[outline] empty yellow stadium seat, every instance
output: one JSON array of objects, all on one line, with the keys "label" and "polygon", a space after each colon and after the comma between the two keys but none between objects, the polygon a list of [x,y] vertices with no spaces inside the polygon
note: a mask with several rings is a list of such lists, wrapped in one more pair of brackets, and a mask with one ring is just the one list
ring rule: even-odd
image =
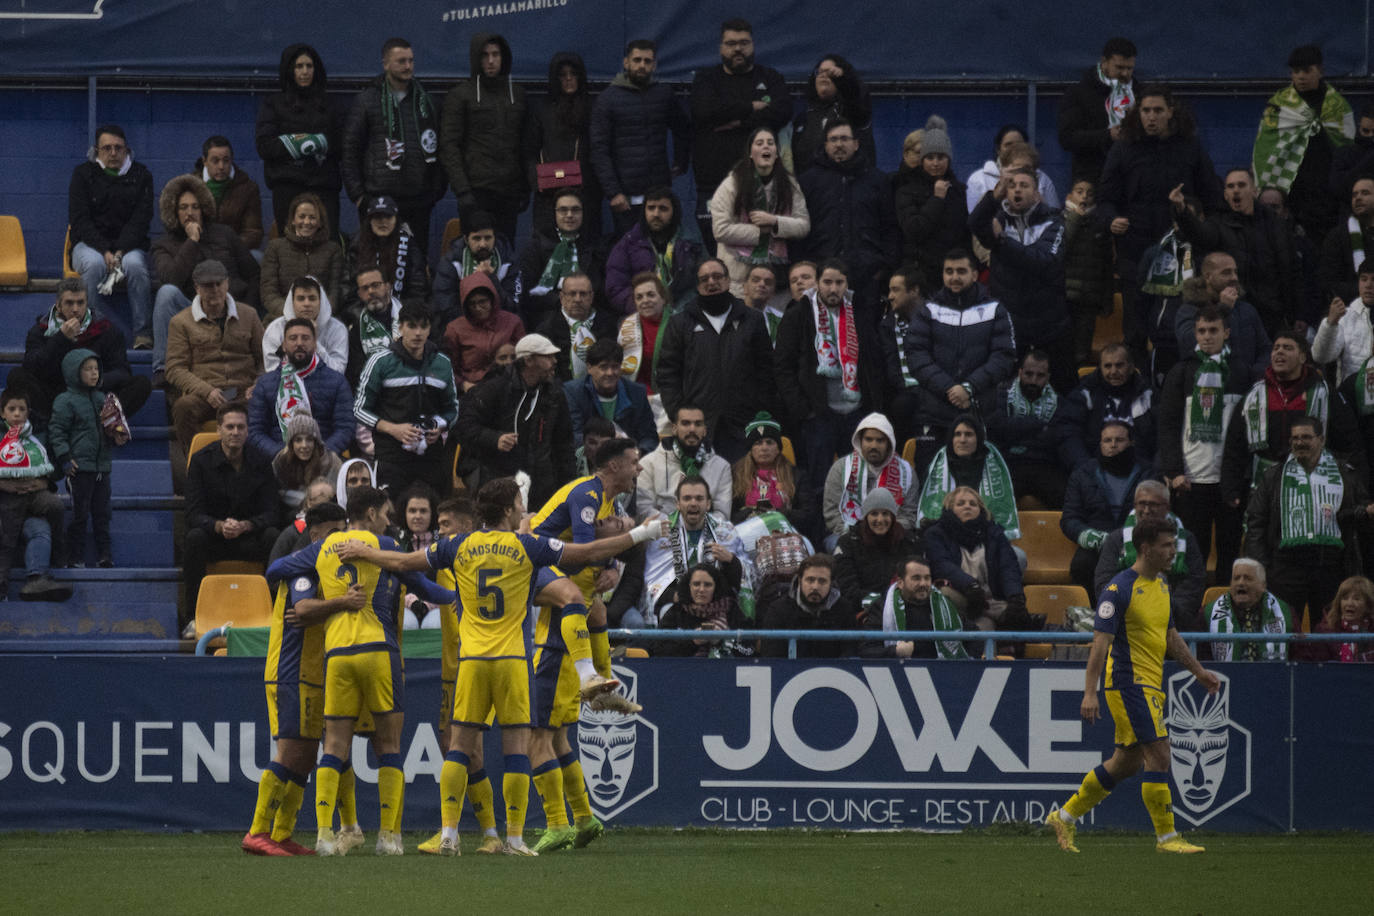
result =
[{"label": "empty yellow stadium seat", "polygon": [[195,434],[187,451],[187,465],[189,469],[191,457],[197,452],[211,444],[219,441],[219,435],[215,432],[206,432],[202,431]]},{"label": "empty yellow stadium seat", "polygon": [[[1062,626],[1066,621],[1065,608],[1076,606],[1083,607],[1091,607],[1089,595],[1081,586],[1069,585],[1027,585],[1025,589],[1028,612],[1034,614],[1045,614],[1047,626]],[[1028,644],[1025,650],[1025,658],[1048,658],[1052,648],[1051,644]]]},{"label": "empty yellow stadium seat", "polygon": [[1063,534],[1059,526],[1061,511],[1028,511],[1019,513],[1021,537],[1016,543],[1027,554],[1028,562],[1023,580],[1028,584],[1066,584],[1070,582],[1068,569],[1077,546]]},{"label": "empty yellow stadium seat", "polygon": [[461,220],[457,218],[452,218],[447,221],[442,237],[440,250],[440,257],[445,257],[451,243],[462,234]]},{"label": "empty yellow stadium seat", "polygon": [[228,624],[239,627],[259,627],[271,625],[272,601],[265,578],[261,575],[211,574],[202,580],[197,599],[196,630],[198,637],[215,628]]},{"label": "empty yellow stadium seat", "polygon": [[782,455],[795,466],[796,464],[796,458],[793,444],[789,437],[783,436],[781,439],[780,447]]},{"label": "empty yellow stadium seat", "polygon": [[17,217],[10,215],[0,215],[0,286],[27,286],[28,278],[25,243],[21,224]]}]

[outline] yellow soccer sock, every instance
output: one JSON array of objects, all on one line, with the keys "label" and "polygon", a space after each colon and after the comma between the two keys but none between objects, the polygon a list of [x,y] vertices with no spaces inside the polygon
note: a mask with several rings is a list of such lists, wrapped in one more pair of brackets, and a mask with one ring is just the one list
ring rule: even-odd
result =
[{"label": "yellow soccer sock", "polygon": [[1066,811],[1076,819],[1080,818],[1105,798],[1115,787],[1115,781],[1103,766],[1099,765],[1085,775],[1078,791],[1062,806],[1062,810]]},{"label": "yellow soccer sock", "polygon": [[467,788],[469,759],[467,755],[461,751],[451,750],[446,755],[440,778],[441,800],[441,823],[444,828],[457,828],[461,816],[463,799]]},{"label": "yellow soccer sock", "polygon": [[268,832],[290,782],[290,771],[283,765],[273,761],[263,771],[260,779],[255,809],[249,833],[254,835]]},{"label": "yellow soccer sock", "polygon": [[589,625],[588,627],[592,659],[597,672],[608,679],[613,677],[611,661],[609,638],[606,625],[594,626]]},{"label": "yellow soccer sock", "polygon": [[562,609],[562,615],[560,623],[560,631],[567,654],[575,661],[592,658],[593,650],[587,620],[587,609],[585,605],[578,603],[565,605]]},{"label": "yellow soccer sock", "polygon": [[492,786],[484,768],[470,774],[466,791],[466,796],[472,808],[480,829],[484,832],[495,829],[494,800]]},{"label": "yellow soccer sock", "polygon": [[1142,775],[1141,794],[1143,802],[1153,823],[1158,838],[1163,838],[1175,832],[1175,824],[1172,809],[1172,801],[1167,772],[1153,771],[1145,771]]},{"label": "yellow soccer sock", "polygon": [[303,801],[306,779],[303,775],[292,773],[291,780],[287,785],[273,822],[272,840],[281,843],[293,835],[299,810]]},{"label": "yellow soccer sock", "polygon": [[337,807],[341,828],[358,824],[356,800],[356,778],[350,763],[345,763],[338,779]]},{"label": "yellow soccer sock", "polygon": [[592,815],[582,767],[575,754],[571,752],[559,758],[563,781],[563,792],[576,822],[583,822]]},{"label": "yellow soccer sock", "polygon": [[535,787],[541,798],[548,828],[564,827],[569,826],[563,788],[563,775],[557,760],[550,759],[533,770],[532,777]]},{"label": "yellow soccer sock", "polygon": [[379,829],[391,832],[399,832],[400,828],[405,784],[402,756],[398,753],[379,754],[378,784],[380,811],[380,820]]},{"label": "yellow soccer sock", "polygon": [[316,770],[316,796],[315,808],[318,828],[323,829],[332,828],[334,812],[342,778],[342,773],[347,764],[333,755],[325,754],[321,758]]},{"label": "yellow soccer sock", "polygon": [[507,839],[522,837],[527,810],[530,781],[530,764],[527,756],[522,754],[509,754],[504,757],[503,793],[506,809]]}]

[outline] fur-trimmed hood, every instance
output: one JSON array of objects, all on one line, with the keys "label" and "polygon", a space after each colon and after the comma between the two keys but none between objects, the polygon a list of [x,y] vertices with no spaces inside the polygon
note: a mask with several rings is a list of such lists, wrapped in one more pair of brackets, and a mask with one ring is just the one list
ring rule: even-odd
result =
[{"label": "fur-trimmed hood", "polygon": [[199,177],[193,174],[188,173],[175,177],[167,182],[162,191],[159,200],[159,216],[164,228],[167,232],[182,235],[177,214],[177,202],[180,196],[187,191],[193,192],[199,200],[204,221],[207,224],[214,221],[217,215],[217,206],[209,189]]}]

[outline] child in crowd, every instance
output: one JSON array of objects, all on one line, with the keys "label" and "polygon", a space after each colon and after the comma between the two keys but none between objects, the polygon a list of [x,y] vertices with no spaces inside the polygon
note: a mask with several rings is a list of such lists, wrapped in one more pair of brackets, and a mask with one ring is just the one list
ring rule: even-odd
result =
[{"label": "child in crowd", "polygon": [[42,443],[34,434],[29,419],[28,397],[21,391],[6,389],[0,396],[0,417],[3,421],[3,437],[0,441],[0,602],[7,598],[9,571],[22,534],[27,543],[24,558],[28,580],[19,593],[23,600],[65,601],[72,596],[72,587],[54,581],[48,575],[53,549],[53,535],[61,532],[63,509],[61,501],[49,486],[56,472]]},{"label": "child in crowd", "polygon": [[98,357],[88,349],[75,349],[62,359],[62,369],[68,388],[55,399],[49,430],[49,441],[54,459],[67,478],[73,505],[67,536],[69,566],[77,568],[84,567],[87,518],[91,521],[99,566],[106,569],[113,566],[111,533],[111,497],[112,445],[101,420],[106,397],[99,389],[101,366]]}]

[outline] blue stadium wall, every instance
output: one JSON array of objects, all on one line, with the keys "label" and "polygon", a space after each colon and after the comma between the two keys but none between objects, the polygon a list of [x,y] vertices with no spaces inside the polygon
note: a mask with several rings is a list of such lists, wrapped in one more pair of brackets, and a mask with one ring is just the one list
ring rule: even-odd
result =
[{"label": "blue stadium wall", "polygon": [[[1079,717],[1082,664],[740,661],[654,659],[615,668],[644,711],[635,716],[585,714],[577,741],[595,812],[611,825],[953,830],[1012,821],[1038,821],[1076,789],[1084,771],[1101,761],[1113,740],[1109,718],[1088,727]],[[48,656],[9,656],[0,672],[0,789],[0,829],[243,829],[251,815],[256,781],[272,754],[263,701],[262,659]],[[1345,700],[1372,695],[1374,665],[1214,664],[1224,683],[1212,698],[1184,671],[1167,667],[1174,806],[1181,828],[1254,832],[1372,828],[1374,801],[1356,765],[1374,754],[1374,706]],[[437,780],[442,761],[433,727],[439,704],[438,660],[407,661],[403,753],[408,781],[406,827],[417,830],[438,823]],[[1107,799],[1091,816],[1090,826],[1146,830],[1149,824],[1132,783]],[[360,738],[353,749],[362,824],[370,831],[377,826],[376,765]],[[488,736],[486,760],[500,761],[499,733]],[[1344,761],[1347,778],[1333,783],[1331,761]],[[306,804],[299,831],[309,836],[314,826]]]}]

